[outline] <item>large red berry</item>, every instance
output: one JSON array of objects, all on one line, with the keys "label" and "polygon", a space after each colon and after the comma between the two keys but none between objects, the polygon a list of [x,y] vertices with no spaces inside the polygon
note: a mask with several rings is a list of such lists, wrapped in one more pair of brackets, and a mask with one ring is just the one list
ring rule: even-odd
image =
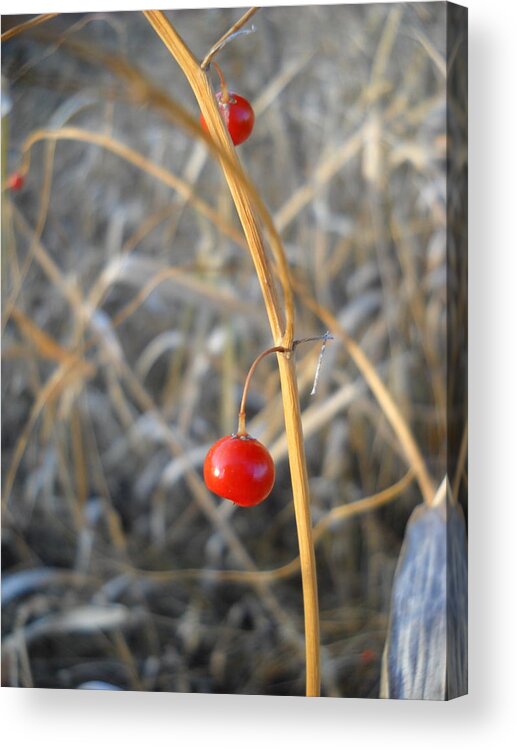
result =
[{"label": "large red berry", "polygon": [[[251,105],[247,99],[233,92],[227,92],[228,101],[223,101],[223,92],[219,91],[216,95],[219,109],[234,144],[238,145],[245,141],[251,134],[254,124],[254,113]],[[202,114],[200,116],[200,123],[205,130],[208,130],[205,120]]]},{"label": "large red berry", "polygon": [[241,506],[254,506],[265,500],[271,491],[275,478],[275,469],[273,460],[269,452],[262,443],[248,435],[228,435],[217,441],[210,449],[205,459],[204,466],[204,477],[206,485],[212,492]]}]

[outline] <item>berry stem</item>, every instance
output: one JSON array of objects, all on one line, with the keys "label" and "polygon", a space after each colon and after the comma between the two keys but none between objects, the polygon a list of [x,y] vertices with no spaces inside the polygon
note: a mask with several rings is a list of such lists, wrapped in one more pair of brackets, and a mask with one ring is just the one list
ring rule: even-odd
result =
[{"label": "berry stem", "polygon": [[282,346],[275,346],[267,349],[256,357],[249,370],[245,382],[240,406],[238,427],[237,436],[243,436],[247,434],[246,427],[246,410],[245,412],[247,396],[251,379],[257,366],[263,358],[272,353],[278,352],[285,353],[293,350],[290,350]]},{"label": "berry stem", "polygon": [[200,66],[203,71],[206,71],[210,65],[215,54],[229,41],[231,37],[235,35],[259,9],[258,7],[252,7],[213,45],[203,60]]},{"label": "berry stem", "polygon": [[217,63],[213,62],[213,65],[219,77],[220,81],[221,88],[221,92],[220,102],[226,105],[229,101],[229,94],[226,82],[224,76],[220,67]]},{"label": "berry stem", "polygon": [[249,369],[244,385],[243,390],[239,413],[239,418],[237,436],[243,436],[247,434],[246,427],[246,403],[250,382],[256,368],[262,359],[272,353],[284,353],[293,352],[299,344],[323,340],[325,342],[333,337],[328,332],[322,336],[312,337],[294,340],[291,348],[280,346],[274,346],[267,349],[257,356]]}]

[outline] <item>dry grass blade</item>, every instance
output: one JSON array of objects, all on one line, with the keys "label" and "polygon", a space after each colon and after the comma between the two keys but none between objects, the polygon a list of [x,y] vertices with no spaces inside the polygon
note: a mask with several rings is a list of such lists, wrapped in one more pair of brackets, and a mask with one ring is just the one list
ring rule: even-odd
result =
[{"label": "dry grass blade", "polygon": [[[169,571],[155,571],[131,570],[132,573],[155,582],[166,582],[176,580],[185,580],[202,578],[219,582],[251,583],[261,581],[268,581],[273,582],[289,578],[299,572],[300,568],[300,556],[275,569],[256,571],[196,569]],[[315,547],[322,540],[329,529],[343,521],[372,511],[390,503],[402,494],[411,484],[414,480],[414,472],[410,469],[406,475],[393,485],[371,496],[334,508],[314,526],[313,536]]]},{"label": "dry grass blade", "polygon": [[363,142],[365,130],[365,126],[363,125],[340,146],[332,151],[331,155],[320,164],[319,164],[309,182],[299,188],[291,195],[289,199],[275,214],[275,222],[280,232],[285,230],[303,208],[307,206],[324,186],[330,180],[342,169],[344,165],[360,152]]},{"label": "dry grass blade", "polygon": [[137,152],[105,134],[87,131],[80,128],[66,127],[58,130],[40,130],[33,133],[26,139],[23,148],[24,159],[23,164],[24,170],[28,170],[30,162],[30,151],[35,144],[43,140],[57,141],[62,140],[73,140],[98,145],[123,159],[162,182],[173,189],[190,202],[198,211],[212,222],[222,232],[237,244],[243,246],[243,239],[241,234],[233,227],[227,224],[214,209],[196,195],[189,185],[169,171],[152,162]]},{"label": "dry grass blade", "polygon": [[233,35],[246,24],[251,17],[260,9],[256,7],[252,7],[222,36],[212,47],[201,63],[201,69],[206,70],[210,64],[211,61],[217,53],[226,43],[232,35]]},{"label": "dry grass blade", "polygon": [[3,488],[3,504],[7,504],[19,465],[24,453],[32,431],[43,409],[54,400],[70,385],[93,374],[94,367],[74,357],[66,361],[57,368],[40,391],[31,411],[29,419],[17,441]]},{"label": "dry grass blade", "polygon": [[56,13],[40,14],[36,17],[11,28],[7,31],[1,34],[1,41],[4,42],[20,34],[27,30],[44,23],[60,14]]},{"label": "dry grass blade", "polygon": [[23,334],[34,346],[41,357],[62,363],[71,361],[69,360],[77,358],[75,353],[66,350],[47,334],[39,328],[26,316],[18,308],[13,307],[11,311],[12,316],[18,325]]},{"label": "dry grass blade", "polygon": [[[147,271],[151,268],[150,264],[135,264],[136,270],[140,271],[141,277],[137,280],[143,284],[139,292],[114,316],[112,324],[115,328],[130,317],[158,287],[166,282],[172,282],[197,295],[200,299],[212,301],[216,307],[239,314],[251,319],[258,319],[258,315],[240,300],[232,294],[216,289],[211,285],[193,277],[186,269],[178,268],[166,268],[156,271],[147,282]],[[119,279],[129,283],[129,273],[124,275],[124,258],[121,263],[115,262],[112,267],[108,267],[91,291],[89,297],[90,304],[94,307],[99,306],[109,286]]]},{"label": "dry grass blade", "polygon": [[34,244],[41,239],[48,215],[51,196],[52,179],[56,142],[50,142],[46,144],[44,166],[44,178],[41,193],[40,207],[36,226],[29,250],[26,254],[22,267],[17,275],[14,286],[6,302],[2,322],[2,330],[4,330],[23,285],[32,263],[34,254]]},{"label": "dry grass blade", "polygon": [[[100,606],[90,605],[54,615],[49,615],[38,619],[26,626],[24,630],[24,639],[28,644],[37,638],[45,636],[69,632],[85,632],[110,630],[130,624],[135,621],[134,615],[128,608],[121,605]],[[8,653],[13,649],[17,648],[19,637],[19,633],[15,631],[12,635],[5,639],[3,643],[4,652]]]},{"label": "dry grass blade", "polygon": [[359,345],[346,331],[335,317],[323,306],[316,302],[307,291],[298,285],[304,302],[320,319],[327,328],[342,341],[357,367],[360,371],[371,389],[391,426],[398,438],[407,458],[409,465],[413,467],[424,499],[427,504],[432,504],[435,494],[434,484],[429,473],[417,443],[406,421],[391,395],[379,376],[373,364]]}]

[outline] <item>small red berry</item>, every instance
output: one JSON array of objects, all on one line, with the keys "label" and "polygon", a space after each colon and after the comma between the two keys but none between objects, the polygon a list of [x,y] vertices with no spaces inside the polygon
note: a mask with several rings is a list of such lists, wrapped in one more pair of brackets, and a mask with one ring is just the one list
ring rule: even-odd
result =
[{"label": "small red berry", "polygon": [[360,653],[360,657],[361,663],[365,666],[370,665],[376,658],[375,652],[371,649],[367,648]]},{"label": "small red berry", "polygon": [[[227,92],[228,101],[223,101],[223,92],[219,91],[216,95],[219,109],[234,144],[238,145],[247,140],[251,133],[254,125],[254,112],[252,107],[248,100],[241,96],[233,92]],[[205,130],[208,130],[205,120],[202,114],[200,116],[200,123]]]},{"label": "small red berry", "polygon": [[23,188],[25,181],[25,177],[21,173],[17,172],[13,172],[7,179],[6,184],[7,189],[15,191],[19,191]]},{"label": "small red berry", "polygon": [[218,440],[210,449],[205,459],[204,466],[204,477],[206,485],[212,492],[241,506],[254,506],[262,502],[270,494],[275,478],[275,469],[273,460],[267,448],[257,440],[247,435],[228,435]]}]

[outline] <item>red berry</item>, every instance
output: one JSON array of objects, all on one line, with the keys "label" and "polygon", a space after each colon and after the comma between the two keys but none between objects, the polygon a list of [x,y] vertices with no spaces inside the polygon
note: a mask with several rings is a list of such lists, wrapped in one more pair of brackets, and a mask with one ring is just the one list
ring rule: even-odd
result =
[{"label": "red berry", "polygon": [[24,185],[25,179],[21,173],[17,172],[13,172],[7,179],[6,186],[9,190],[18,191],[22,189]]},{"label": "red berry", "polygon": [[[233,92],[228,92],[228,101],[222,101],[223,92],[219,91],[216,95],[219,109],[234,144],[238,145],[247,140],[251,133],[254,125],[254,113],[251,105],[247,99]],[[205,120],[202,114],[200,116],[200,123],[205,130],[208,130]]]},{"label": "red berry", "polygon": [[360,653],[360,657],[361,663],[365,666],[370,665],[376,658],[375,652],[371,649],[367,648]]},{"label": "red berry", "polygon": [[212,492],[241,506],[254,506],[265,500],[271,491],[275,478],[275,469],[273,460],[268,450],[257,440],[247,435],[228,435],[217,441],[210,449],[205,459],[204,466],[204,477],[206,485]]}]

